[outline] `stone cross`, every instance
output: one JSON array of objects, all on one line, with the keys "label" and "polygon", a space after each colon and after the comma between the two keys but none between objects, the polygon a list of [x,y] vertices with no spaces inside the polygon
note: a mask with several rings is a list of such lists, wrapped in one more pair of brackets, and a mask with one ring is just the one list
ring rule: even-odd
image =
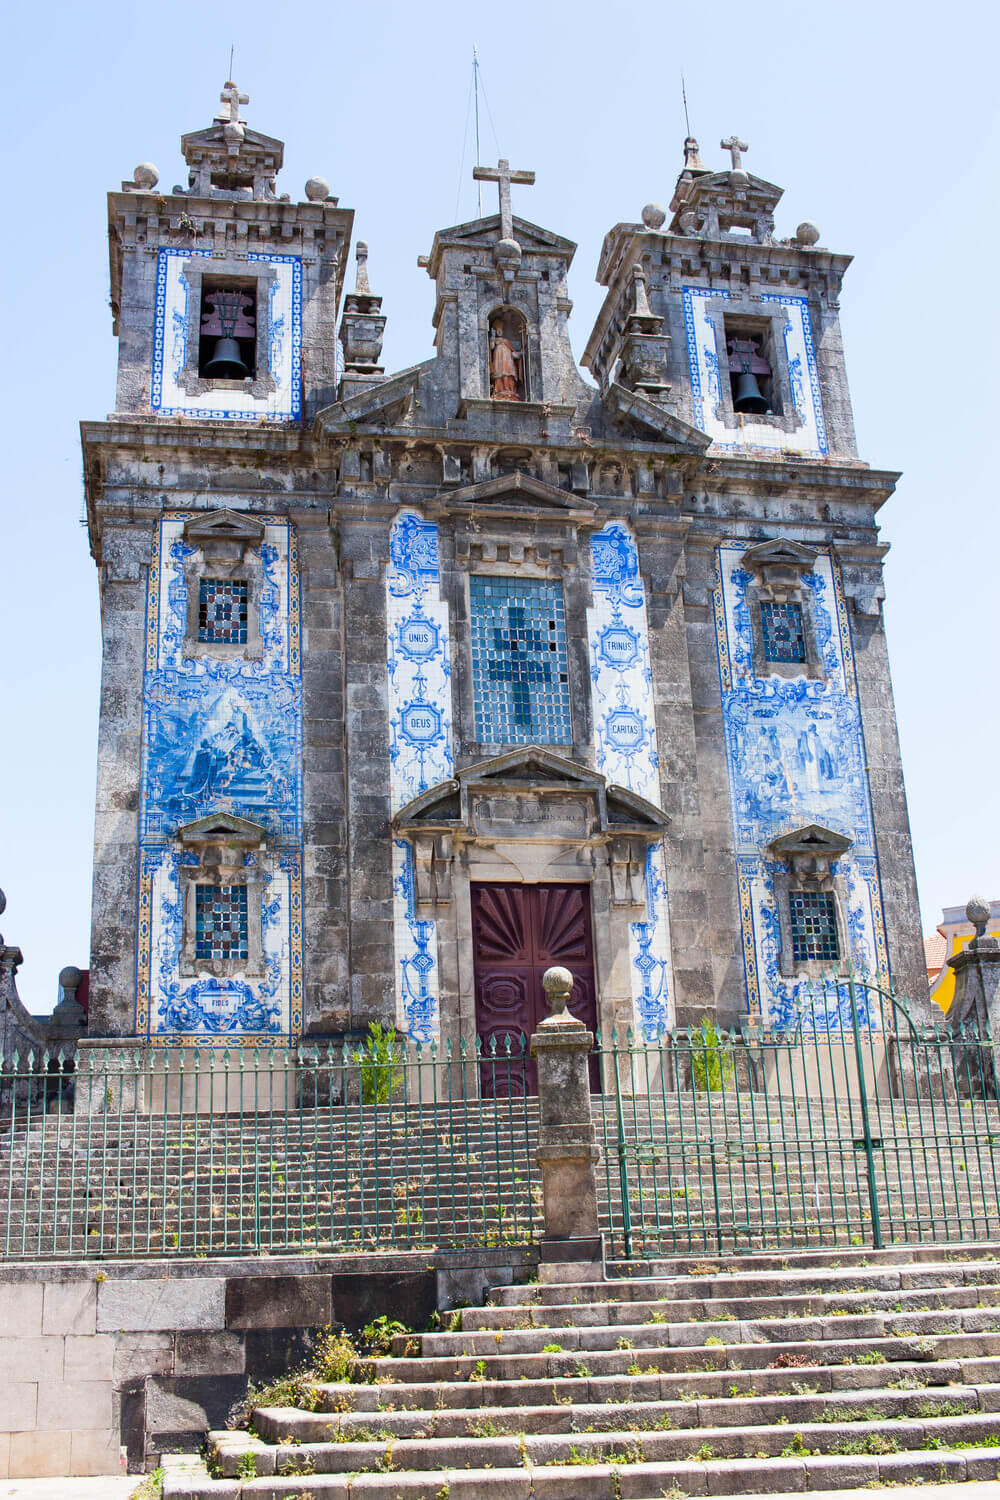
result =
[{"label": "stone cross", "polygon": [[735,134],[719,143],[721,148],[729,151],[731,155],[732,167],[733,172],[742,170],[741,153],[749,149],[748,143],[740,140]]},{"label": "stone cross", "polygon": [[508,159],[500,158],[497,168],[475,167],[473,171],[474,180],[498,182],[499,186],[499,199],[501,226],[501,239],[513,239],[512,217],[510,189],[512,184],[534,185],[536,174],[532,171],[511,171]]},{"label": "stone cross", "polygon": [[224,112],[218,113],[215,118],[230,123],[241,123],[239,119],[239,106],[249,103],[249,95],[240,92],[237,86],[231,81],[227,81],[220,95],[220,100],[224,105],[228,105],[228,115]]}]

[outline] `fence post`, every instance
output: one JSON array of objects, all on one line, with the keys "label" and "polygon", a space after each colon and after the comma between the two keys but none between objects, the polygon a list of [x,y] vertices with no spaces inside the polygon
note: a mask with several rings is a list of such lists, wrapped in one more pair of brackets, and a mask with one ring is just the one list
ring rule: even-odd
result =
[{"label": "fence post", "polygon": [[557,967],[546,970],[542,981],[552,1010],[530,1039],[530,1049],[538,1068],[539,1126],[536,1159],[542,1180],[544,1229],[541,1251],[540,1279],[549,1281],[586,1279],[594,1275],[603,1276],[603,1240],[599,1230],[596,1167],[600,1157],[591,1107],[589,1060],[595,1036],[566,1009],[574,978],[568,970]]}]

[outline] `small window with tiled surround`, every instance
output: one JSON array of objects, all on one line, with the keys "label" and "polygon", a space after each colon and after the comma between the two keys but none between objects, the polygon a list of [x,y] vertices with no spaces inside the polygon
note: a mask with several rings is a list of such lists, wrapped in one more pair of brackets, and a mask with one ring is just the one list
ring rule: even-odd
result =
[{"label": "small window with tiled surround", "polygon": [[220,885],[198,884],[195,889],[196,907],[195,957],[200,960],[245,960],[248,956],[248,893],[246,885]]},{"label": "small window with tiled surround", "polygon": [[247,641],[248,619],[248,599],[249,585],[247,579],[201,577],[199,581],[198,620],[198,641],[202,643],[243,644]]},{"label": "small window with tiled surround", "polygon": [[472,650],[472,672],[476,738],[480,743],[501,746],[524,744],[572,744],[565,614],[561,583],[536,578],[473,574],[469,580]]}]

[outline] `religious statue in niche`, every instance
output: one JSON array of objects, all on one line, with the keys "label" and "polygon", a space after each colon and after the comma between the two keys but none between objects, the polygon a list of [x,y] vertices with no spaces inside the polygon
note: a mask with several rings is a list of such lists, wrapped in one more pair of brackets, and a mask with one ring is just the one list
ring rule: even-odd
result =
[{"label": "religious statue in niche", "polygon": [[526,345],[523,319],[515,311],[505,311],[493,315],[490,320],[489,347],[490,399],[508,401],[522,401],[526,399],[525,366]]}]

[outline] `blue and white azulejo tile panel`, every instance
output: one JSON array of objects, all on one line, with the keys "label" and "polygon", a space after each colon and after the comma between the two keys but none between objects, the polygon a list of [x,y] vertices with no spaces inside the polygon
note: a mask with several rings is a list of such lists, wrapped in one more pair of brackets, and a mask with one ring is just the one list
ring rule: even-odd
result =
[{"label": "blue and white azulejo tile panel", "polygon": [[[635,539],[625,524],[613,521],[591,538],[593,608],[588,610],[588,638],[597,767],[611,783],[627,787],[657,807],[662,805],[645,598]],[[662,847],[656,844],[648,851],[646,869],[647,918],[631,925],[630,951],[633,999],[637,1025],[645,1037],[657,1036],[672,1025],[673,1011],[667,895]]]},{"label": "blue and white azulejo tile panel", "polygon": [[302,267],[301,257],[249,252],[247,262],[266,262],[277,274],[270,287],[269,322],[270,334],[266,365],[276,387],[265,396],[255,397],[248,391],[213,389],[200,394],[190,394],[180,381],[187,361],[190,320],[189,291],[184,265],[197,257],[209,257],[210,251],[163,249],[158,251],[151,403],[152,409],[163,415],[197,414],[206,418],[298,420],[301,413]]},{"label": "blue and white azulejo tile panel", "polygon": [[[295,1036],[302,1028],[302,831],[301,758],[302,730],[298,561],[295,531],[283,518],[268,517],[256,561],[260,569],[260,659],[184,655],[188,597],[184,563],[193,550],[183,539],[184,522],[195,512],[166,512],[156,530],[148,587],[140,803],[140,877],[136,1031],[156,1045],[246,1046]],[[249,900],[261,899],[264,974],[218,978],[206,972],[180,975],[183,918],[180,865],[197,857],[180,851],[175,838],[179,827],[222,811],[261,825],[268,835],[265,854],[248,853],[246,863],[264,865],[264,883],[250,884]]]},{"label": "blue and white azulejo tile panel", "polygon": [[743,415],[738,427],[726,426],[722,417],[720,381],[729,379],[727,350],[718,347],[716,324],[707,307],[712,299],[730,299],[727,290],[686,287],[683,293],[685,322],[696,426],[712,438],[716,450],[729,451],[771,449],[817,458],[827,456],[827,441],[807,298],[768,292],[761,296],[761,304],[779,304],[785,316],[783,334],[793,402],[800,423],[793,431]]},{"label": "blue and white azulejo tile panel", "polygon": [[[849,957],[855,969],[888,980],[888,966],[865,751],[847,610],[835,561],[823,552],[804,581],[824,677],[755,676],[747,588],[752,579],[742,563],[746,542],[725,542],[718,550],[714,603],[720,670],[723,723],[739,888],[749,1012],[778,1027],[793,1026],[813,1013],[806,980],[780,973],[780,932],[773,882],[779,867],[766,848],[774,838],[814,822],[852,840],[852,846],[833,868],[846,884]],[[846,994],[831,998],[830,1026],[843,1023]]]},{"label": "blue and white azulejo tile panel", "polygon": [[[449,609],[441,599],[437,526],[411,511],[401,511],[390,530],[390,561],[387,570],[387,650],[390,732],[390,796],[393,815],[421,792],[452,776],[454,768],[452,722]],[[398,1025],[416,1041],[430,1041],[439,1030],[439,975],[435,923],[416,916],[412,848],[403,840],[393,840],[394,921]]]}]

